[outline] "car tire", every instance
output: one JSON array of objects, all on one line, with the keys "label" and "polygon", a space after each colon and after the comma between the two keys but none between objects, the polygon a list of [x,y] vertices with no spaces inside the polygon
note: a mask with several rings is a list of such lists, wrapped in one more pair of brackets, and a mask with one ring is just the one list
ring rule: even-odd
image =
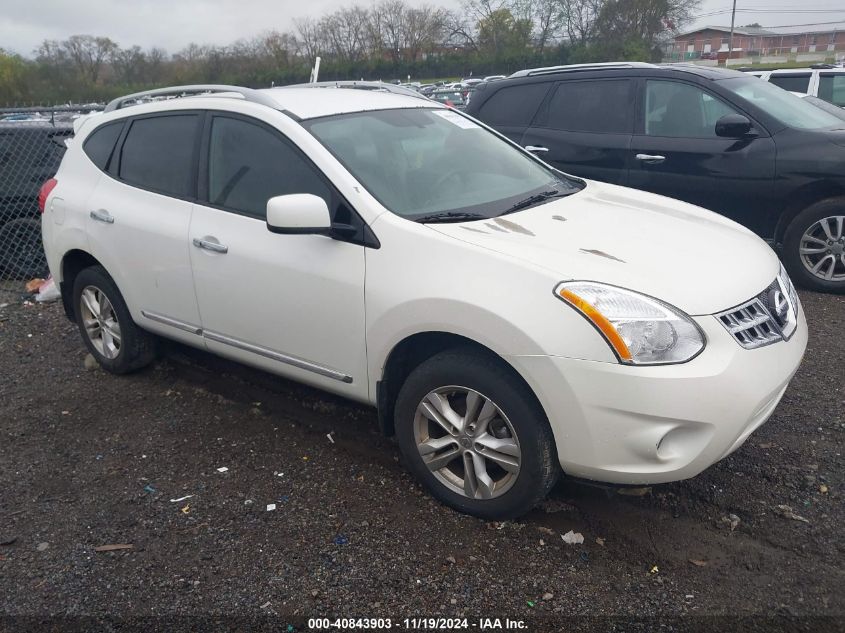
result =
[{"label": "car tire", "polygon": [[[845,196],[820,201],[804,209],[790,222],[785,233],[783,245],[783,257],[784,263],[793,281],[805,288],[821,292],[841,294],[845,293]],[[801,249],[819,249],[819,253],[805,253]],[[825,274],[830,271],[833,264],[832,279],[824,279]],[[812,269],[816,265],[821,266],[815,274]]]},{"label": "car tire", "polygon": [[149,365],[156,358],[157,342],[155,336],[143,330],[134,323],[127,306],[114,281],[100,265],[83,269],[75,279],[72,293],[75,318],[85,345],[103,369],[115,374],[127,374]]},{"label": "car tire", "polygon": [[49,272],[42,244],[40,220],[33,218],[16,218],[0,227],[0,270],[13,279],[26,280],[38,277],[46,277]]},{"label": "car tire", "polygon": [[[523,515],[545,498],[560,473],[553,435],[545,414],[533,394],[514,371],[499,358],[468,348],[439,353],[420,364],[408,376],[398,394],[395,409],[396,437],[407,467],[437,499],[459,511],[486,519],[505,520]],[[436,408],[446,422],[461,418],[462,430],[449,423],[451,431],[428,415]],[[466,416],[468,408],[476,414]],[[473,468],[468,473],[466,464]]]}]

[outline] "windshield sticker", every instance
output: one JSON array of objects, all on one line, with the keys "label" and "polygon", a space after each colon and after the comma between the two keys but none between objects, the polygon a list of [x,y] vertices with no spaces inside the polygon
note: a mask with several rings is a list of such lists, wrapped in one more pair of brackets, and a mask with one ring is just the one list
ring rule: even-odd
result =
[{"label": "windshield sticker", "polygon": [[449,110],[435,110],[433,113],[463,129],[482,129],[481,127],[472,121],[453,111]]}]

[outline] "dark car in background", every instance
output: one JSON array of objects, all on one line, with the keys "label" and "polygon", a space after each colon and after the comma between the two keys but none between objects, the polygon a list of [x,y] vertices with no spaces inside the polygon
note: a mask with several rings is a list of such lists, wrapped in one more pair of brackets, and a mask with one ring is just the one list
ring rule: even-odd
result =
[{"label": "dark car in background", "polygon": [[44,276],[48,273],[41,241],[41,223],[37,199],[41,184],[55,174],[65,150],[64,141],[73,134],[72,121],[68,118],[51,116],[47,117],[29,113],[0,115],[0,277],[20,279]]},{"label": "dark car in background", "polygon": [[463,109],[466,103],[463,91],[460,89],[441,89],[433,91],[429,98],[445,105],[459,109]]},{"label": "dark car in background", "polygon": [[[845,294],[845,121],[771,84],[737,71],[688,64],[658,65],[639,63],[621,63],[555,67],[521,71],[504,80],[478,85],[466,111],[561,170],[571,174],[663,194],[716,211],[748,227],[778,247],[791,276],[807,288]],[[653,239],[647,235],[636,235],[631,239]]]}]

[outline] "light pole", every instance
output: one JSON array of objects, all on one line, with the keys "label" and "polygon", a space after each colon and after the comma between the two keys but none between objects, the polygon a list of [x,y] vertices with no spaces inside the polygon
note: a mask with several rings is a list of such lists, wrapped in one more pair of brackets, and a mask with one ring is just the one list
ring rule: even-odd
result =
[{"label": "light pole", "polygon": [[732,57],[733,44],[734,28],[735,22],[736,4],[736,0],[733,0],[731,23],[730,33],[729,40],[729,51],[728,60]]}]

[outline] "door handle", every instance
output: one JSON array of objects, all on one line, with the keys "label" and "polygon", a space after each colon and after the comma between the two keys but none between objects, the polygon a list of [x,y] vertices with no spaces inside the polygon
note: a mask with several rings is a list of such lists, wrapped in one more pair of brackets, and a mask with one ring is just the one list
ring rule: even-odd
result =
[{"label": "door handle", "polygon": [[544,153],[549,151],[548,147],[540,146],[528,145],[523,148],[530,152]]},{"label": "door handle", "polygon": [[219,243],[216,239],[209,236],[202,238],[193,238],[192,242],[195,247],[217,253],[224,254],[228,252],[228,247]]},{"label": "door handle", "polygon": [[667,157],[660,155],[636,154],[635,158],[639,161],[641,161],[647,164],[659,164],[665,161]]},{"label": "door handle", "polygon": [[114,224],[114,219],[107,210],[103,209],[98,209],[90,212],[90,216],[93,220],[101,222],[108,224]]}]

